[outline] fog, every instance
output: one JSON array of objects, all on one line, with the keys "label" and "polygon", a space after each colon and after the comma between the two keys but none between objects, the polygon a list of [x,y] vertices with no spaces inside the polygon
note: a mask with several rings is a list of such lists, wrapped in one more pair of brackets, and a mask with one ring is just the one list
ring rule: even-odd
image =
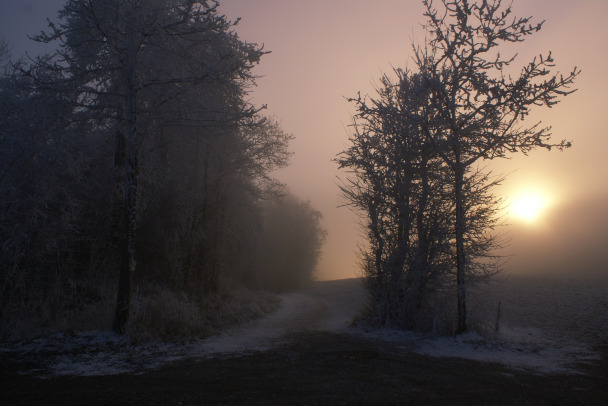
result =
[{"label": "fog", "polygon": [[[436,19],[428,1],[429,33],[447,44],[431,43],[448,66],[411,63],[411,42],[423,41],[421,0],[332,1],[228,0],[205,2],[72,0],[63,12],[65,24],[53,34],[66,50],[52,58],[34,58],[48,48],[28,42],[26,37],[45,29],[65,0],[0,1],[0,67],[7,61],[5,39],[14,58],[30,58],[27,74],[0,74],[0,242],[0,376],[0,398],[25,404],[84,403],[93,394],[111,403],[223,403],[368,402],[378,404],[468,401],[490,405],[494,400],[597,404],[605,401],[608,288],[608,149],[605,75],[608,2],[593,0],[515,0],[515,15],[548,20],[545,29],[521,47],[505,51],[519,54],[518,67],[552,50],[558,67],[544,83],[535,83],[536,61],[518,79],[484,77],[486,67],[502,65],[500,57],[471,64],[480,46],[534,32],[526,19],[504,24],[507,15],[486,2],[472,6],[460,0],[457,16]],[[347,101],[349,97],[373,97],[380,77],[398,67],[417,67],[424,73],[403,76],[400,86],[383,80],[392,103],[370,110]],[[551,144],[574,146],[563,151],[534,151],[483,162],[482,156],[545,141],[537,123],[554,128]],[[491,257],[487,247],[499,247],[507,277],[476,284],[486,273],[474,264]],[[370,244],[366,259],[367,280],[359,278],[357,251],[365,245],[364,214],[350,211],[345,198],[368,211]],[[339,194],[347,174],[337,169],[336,157],[349,155],[339,163],[362,174],[352,193]],[[354,110],[370,125],[360,149],[351,134]],[[562,101],[554,108],[524,114],[526,106],[554,97]],[[489,196],[479,186],[504,177]],[[483,30],[468,22],[470,11]],[[486,231],[500,234],[497,246]],[[471,49],[459,52],[462,37]],[[578,92],[569,92],[573,76]],[[497,209],[499,226],[490,217]],[[76,380],[57,376],[89,376]]]},{"label": "fog", "polygon": [[528,273],[553,274],[564,276],[583,276],[604,277],[608,276],[608,217],[605,213],[608,203],[608,199],[587,200],[575,201],[561,207],[550,210],[537,224],[524,224],[515,222],[505,230],[505,235],[510,241],[509,246],[504,250],[506,254],[512,254],[507,267],[513,274]]},{"label": "fog", "polygon": [[[393,67],[408,66],[412,39],[422,40],[422,3],[417,0],[380,0],[373,3],[349,0],[296,2],[280,0],[223,0],[220,8],[230,19],[243,18],[236,29],[243,40],[264,44],[269,53],[257,68],[259,86],[251,94],[256,103],[268,105],[267,113],[276,117],[286,131],[294,135],[292,165],[277,175],[297,195],[309,200],[324,216],[323,224],[329,233],[323,257],[316,277],[321,280],[357,276],[356,246],[361,240],[356,216],[347,209],[339,196],[337,166],[331,161],[346,145],[353,109],[344,98],[358,94],[372,94],[377,79]],[[511,174],[498,193],[506,198],[532,179],[539,185],[550,188],[557,199],[540,224],[532,226],[513,223],[503,229],[512,241],[506,252],[515,254],[508,264],[512,272],[541,272],[608,274],[608,260],[604,248],[608,246],[608,224],[606,212],[608,195],[608,162],[603,155],[608,148],[605,96],[608,92],[605,71],[608,61],[604,41],[608,36],[608,26],[603,20],[608,12],[608,2],[593,0],[574,2],[566,0],[514,1],[515,16],[534,16],[536,20],[546,20],[543,29],[518,47],[517,67],[522,65],[539,53],[553,52],[558,69],[566,74],[576,65],[583,70],[577,82],[578,91],[550,110],[542,110],[532,117],[552,126],[555,140],[569,139],[574,147],[562,153],[533,152],[529,157],[519,156],[489,165],[496,173]],[[39,52],[40,48],[24,37],[46,28],[45,18],[55,16],[63,1],[59,0],[0,2],[0,33],[13,48],[13,57],[21,55],[24,51]]]},{"label": "fog", "polygon": [[[294,155],[291,166],[280,176],[299,195],[309,198],[324,214],[324,224],[329,233],[323,259],[317,273],[319,280],[357,276],[356,244],[361,240],[356,216],[342,205],[337,185],[340,174],[331,160],[346,146],[353,109],[345,99],[358,93],[372,94],[380,76],[394,67],[410,65],[412,39],[421,40],[422,4],[416,0],[403,1],[385,0],[374,2],[344,1],[295,3],[272,0],[257,2],[236,0],[222,4],[228,16],[242,16],[239,32],[251,40],[263,42],[271,53],[261,68],[260,88],[253,94],[282,120],[285,130],[295,134]],[[531,16],[546,21],[541,31],[512,51],[519,54],[515,66],[520,67],[540,53],[553,52],[559,72],[567,73],[576,65],[584,71],[576,82],[578,91],[551,109],[539,110],[530,117],[552,126],[555,142],[564,139],[573,141],[573,147],[563,152],[534,151],[528,156],[520,155],[486,164],[495,173],[509,176],[495,192],[506,200],[522,188],[546,188],[554,199],[549,211],[544,214],[542,226],[526,226],[507,220],[510,225],[498,230],[511,240],[506,252],[515,254],[506,267],[513,272],[545,271],[608,274],[608,263],[603,247],[607,247],[606,206],[608,199],[608,178],[600,175],[608,172],[608,162],[603,156],[608,147],[606,132],[607,119],[604,100],[608,90],[603,71],[608,61],[602,40],[608,37],[608,28],[602,20],[608,11],[608,3],[592,0],[577,2],[544,0],[516,1],[512,7],[516,16]]]}]

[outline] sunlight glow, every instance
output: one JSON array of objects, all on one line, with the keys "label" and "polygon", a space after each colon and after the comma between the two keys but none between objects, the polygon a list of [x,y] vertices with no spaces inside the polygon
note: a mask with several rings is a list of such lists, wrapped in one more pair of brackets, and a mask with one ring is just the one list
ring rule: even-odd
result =
[{"label": "sunlight glow", "polygon": [[510,211],[511,215],[527,222],[532,222],[538,218],[542,214],[543,210],[547,205],[547,199],[539,194],[527,193],[517,196],[514,200],[511,206]]}]

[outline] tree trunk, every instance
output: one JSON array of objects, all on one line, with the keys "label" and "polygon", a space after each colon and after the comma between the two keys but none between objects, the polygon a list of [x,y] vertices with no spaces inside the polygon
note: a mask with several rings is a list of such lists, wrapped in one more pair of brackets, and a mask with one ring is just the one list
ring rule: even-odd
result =
[{"label": "tree trunk", "polygon": [[131,291],[132,277],[136,268],[135,238],[136,230],[138,153],[136,137],[136,113],[134,79],[134,72],[132,68],[127,75],[126,85],[125,110],[126,132],[126,158],[125,163],[123,228],[120,246],[120,264],[118,282],[118,294],[113,329],[117,333],[124,334],[129,317],[131,303]]},{"label": "tree trunk", "polygon": [[124,333],[129,316],[131,304],[131,293],[132,275],[134,274],[136,266],[135,243],[137,203],[136,199],[137,193],[137,158],[134,151],[130,151],[125,166],[125,180],[124,191],[125,195],[123,219],[123,234],[120,246],[120,261],[117,302],[113,328],[115,332],[122,334]]},{"label": "tree trunk", "polygon": [[455,197],[456,215],[455,230],[456,240],[457,292],[458,300],[457,304],[458,310],[458,317],[456,330],[456,334],[464,333],[467,329],[466,291],[465,280],[465,274],[466,260],[464,250],[464,233],[465,223],[464,200],[463,186],[464,182],[464,167],[458,163],[455,169]]}]

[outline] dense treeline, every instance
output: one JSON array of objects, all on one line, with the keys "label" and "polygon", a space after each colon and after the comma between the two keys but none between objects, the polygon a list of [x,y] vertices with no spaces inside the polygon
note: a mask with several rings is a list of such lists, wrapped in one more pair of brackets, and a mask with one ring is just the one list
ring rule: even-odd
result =
[{"label": "dense treeline", "polygon": [[[133,292],[156,295],[161,291],[173,292],[186,302],[204,306],[210,298],[243,286],[277,291],[294,288],[311,277],[324,237],[318,212],[292,196],[272,177],[272,172],[288,164],[290,136],[273,120],[262,115],[262,108],[249,104],[248,94],[255,81],[253,69],[265,52],[260,46],[242,41],[234,31],[235,24],[220,13],[217,3],[186,0],[127,0],[95,1],[69,0],[60,12],[59,21],[34,39],[59,44],[57,53],[8,64],[4,47],[4,71],[0,81],[0,264],[2,334],[13,335],[29,331],[64,327],[94,308],[115,306],[114,329],[128,331]],[[95,327],[106,328],[101,319]]]}]

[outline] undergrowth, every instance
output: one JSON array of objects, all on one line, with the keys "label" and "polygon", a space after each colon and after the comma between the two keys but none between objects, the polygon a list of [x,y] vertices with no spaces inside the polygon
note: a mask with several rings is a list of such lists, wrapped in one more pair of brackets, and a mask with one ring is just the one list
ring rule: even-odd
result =
[{"label": "undergrowth", "polygon": [[135,294],[131,316],[127,330],[128,337],[134,342],[143,342],[155,339],[160,339],[164,341],[181,341],[213,335],[232,325],[261,317],[274,311],[278,306],[280,299],[273,294],[241,288],[229,291],[223,294],[211,293],[201,300],[191,300],[184,294],[156,288],[150,288],[143,292],[139,292]]},{"label": "undergrowth", "polygon": [[[186,295],[163,287],[150,286],[137,289],[133,295],[131,315],[127,328],[126,336],[133,342],[138,343],[157,339],[165,341],[181,341],[213,335],[232,325],[264,316],[277,308],[280,300],[277,296],[269,293],[242,288],[226,290],[222,293],[211,293],[200,299],[194,300]],[[49,299],[25,306],[14,305],[9,308],[2,309],[3,318],[0,322],[0,341],[27,340],[60,332],[107,331],[111,329],[114,312],[115,300],[114,295],[99,295],[93,300],[82,298],[76,305],[72,296],[69,303],[64,303],[55,296],[53,307],[47,303]],[[98,291],[112,291],[101,287]],[[51,312],[50,308],[57,309]]]}]

